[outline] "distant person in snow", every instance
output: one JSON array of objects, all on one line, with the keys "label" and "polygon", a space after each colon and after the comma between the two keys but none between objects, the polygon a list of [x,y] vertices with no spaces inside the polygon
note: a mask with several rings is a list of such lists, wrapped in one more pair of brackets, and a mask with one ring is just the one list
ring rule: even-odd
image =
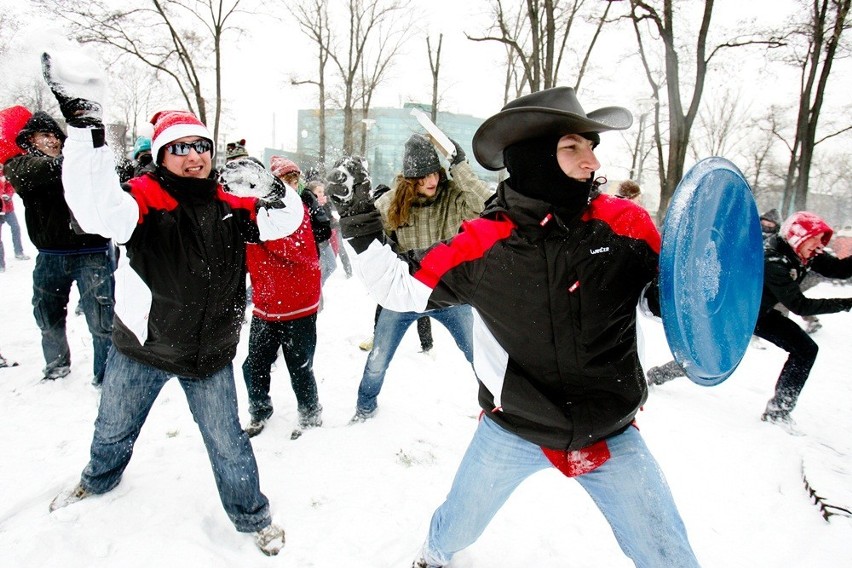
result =
[{"label": "distant person in snow", "polygon": [[95,79],[79,83],[73,79],[97,74],[91,70],[54,66],[48,53],[43,56],[44,75],[68,124],[69,135],[62,172],[67,201],[82,229],[114,239],[124,247],[117,279],[121,293],[116,307],[114,349],[110,350],[89,459],[76,486],[53,499],[51,511],[116,488],[132,455],[133,447],[152,405],[166,382],[177,376],[206,447],[222,504],[238,532],[254,533],[256,545],[267,555],[277,554],[284,542],[284,530],[272,523],[268,500],[260,491],[257,465],[250,441],[240,427],[232,361],[236,353],[245,306],[245,243],[277,239],[289,235],[301,225],[305,211],[292,189],[272,198],[238,197],[242,186],[270,186],[274,181],[268,171],[248,160],[230,161],[220,178],[234,194],[225,193],[212,166],[214,146],[212,134],[190,111],[162,111],[154,114],[151,150],[156,169],[121,186],[113,166],[113,154],[106,145],[100,103],[76,93]]},{"label": "distant person in snow", "polygon": [[581,483],[610,524],[621,549],[638,567],[698,567],[670,489],[633,421],[648,394],[636,351],[636,303],[657,274],[660,237],[649,214],[634,202],[599,193],[595,172],[601,166],[594,153],[602,131],[628,128],[633,120],[626,108],[608,107],[586,114],[571,88],[558,87],[519,97],[484,122],[473,137],[473,149],[479,163],[491,171],[506,167],[509,174],[479,218],[463,224],[457,236],[399,256],[376,235],[374,210],[364,196],[340,193],[341,227],[358,255],[356,269],[378,301],[391,310],[418,311],[470,304],[474,315],[474,367],[479,383],[480,422],[444,502],[435,512],[416,568],[450,566],[454,554],[474,543],[519,484],[535,472],[554,467]]},{"label": "distant person in snow", "polygon": [[13,186],[7,179],[4,173],[4,166],[0,162],[0,272],[5,271],[5,251],[2,242],[2,225],[8,225],[10,229],[15,258],[18,260],[28,260],[31,258],[24,253],[21,235],[20,225],[15,214],[13,197],[15,192]]},{"label": "distant person in snow", "polygon": [[76,282],[82,309],[92,338],[93,357],[92,384],[101,385],[113,327],[114,283],[109,239],[93,231],[77,231],[67,201],[67,187],[62,176],[63,166],[63,145],[66,137],[55,120],[46,113],[39,111],[34,113],[17,136],[16,142],[26,153],[9,159],[5,165],[5,174],[23,201],[28,235],[38,251],[33,272],[33,313],[42,336],[42,349],[45,361],[44,380],[56,380],[67,376],[71,370],[71,354],[66,331],[66,323],[71,287]]},{"label": "distant person in snow", "polygon": [[[425,135],[413,134],[405,143],[402,170],[397,176],[392,189],[375,200],[375,209],[384,231],[402,253],[412,250],[425,248],[455,235],[464,221],[477,218],[491,194],[485,183],[478,179],[471,168],[461,147],[455,141],[455,154],[451,156],[449,177],[441,164],[435,147]],[[366,363],[359,387],[353,422],[363,422],[377,413],[377,402],[388,367],[407,329],[424,315],[413,310],[396,310],[385,305],[378,317],[374,334],[374,342]],[[468,305],[443,306],[424,314],[440,322],[446,327],[469,362],[473,361],[472,313]],[[340,195],[351,194],[355,189],[339,166],[328,173],[328,191]]]}]

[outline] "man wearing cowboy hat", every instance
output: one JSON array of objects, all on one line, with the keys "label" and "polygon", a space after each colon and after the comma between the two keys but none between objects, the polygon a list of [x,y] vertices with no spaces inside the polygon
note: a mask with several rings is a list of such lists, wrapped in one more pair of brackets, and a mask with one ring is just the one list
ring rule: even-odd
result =
[{"label": "man wearing cowboy hat", "polygon": [[341,204],[341,227],[359,253],[358,270],[373,295],[383,306],[396,310],[422,310],[466,303],[474,308],[474,366],[480,386],[481,419],[445,502],[435,512],[416,568],[447,566],[454,554],[474,542],[514,490],[527,476],[552,466],[578,481],[602,511],[624,553],[639,567],[693,567],[698,565],[667,483],[633,421],[648,393],[637,355],[635,309],[644,288],[656,278],[661,238],[647,212],[633,202],[600,193],[594,172],[601,166],[594,153],[601,132],[628,128],[633,120],[626,108],[608,107],[585,114],[571,88],[559,87],[519,97],[483,123],[472,139],[475,158],[489,170],[507,169],[509,174],[479,219],[464,223],[458,236],[421,251],[399,256],[378,242],[370,242],[371,212],[359,197]]}]

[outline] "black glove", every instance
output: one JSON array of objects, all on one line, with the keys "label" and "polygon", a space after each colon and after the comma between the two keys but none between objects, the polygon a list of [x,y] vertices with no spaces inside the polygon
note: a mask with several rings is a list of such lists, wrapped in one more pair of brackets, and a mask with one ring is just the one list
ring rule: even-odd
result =
[{"label": "black glove", "polygon": [[848,312],[851,308],[852,310],[852,298],[844,298],[838,300],[843,307],[842,309]]},{"label": "black glove", "polygon": [[90,127],[97,128],[103,128],[102,117],[102,107],[99,102],[81,97],[82,93],[95,93],[103,90],[103,81],[98,77],[88,77],[81,79],[79,75],[75,76],[74,69],[64,75],[56,68],[51,57],[48,53],[42,53],[42,70],[44,78],[59,103],[60,110],[67,124],[73,127],[82,128]]},{"label": "black glove", "polygon": [[456,165],[466,160],[466,155],[464,151],[460,145],[454,140],[450,139],[453,144],[455,148],[455,155],[450,163],[451,167],[452,166]]},{"label": "black glove", "polygon": [[374,239],[382,239],[384,233],[380,214],[375,207],[374,199],[370,195],[371,186],[369,182],[353,183],[353,178],[337,168],[328,173],[326,181],[326,194],[330,196],[340,215],[340,227],[343,237],[347,239],[357,254],[363,252]]},{"label": "black glove", "polygon": [[374,200],[371,196],[371,184],[367,182],[356,183],[350,175],[340,169],[333,169],[328,174],[326,180],[326,194],[330,196],[342,218],[368,212],[375,209]]}]

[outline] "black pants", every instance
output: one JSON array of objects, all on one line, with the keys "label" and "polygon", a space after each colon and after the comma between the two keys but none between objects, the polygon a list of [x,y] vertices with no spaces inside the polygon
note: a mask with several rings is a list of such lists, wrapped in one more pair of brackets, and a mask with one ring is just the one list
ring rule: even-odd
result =
[{"label": "black pants", "polygon": [[271,366],[276,360],[279,346],[282,350],[291,379],[291,384],[297,400],[297,407],[300,414],[306,415],[316,411],[319,404],[316,381],[313,371],[313,362],[316,345],[316,313],[296,320],[271,322],[253,316],[251,323],[248,354],[242,368],[249,398],[249,413],[254,420],[266,420],[274,413],[270,394]]},{"label": "black pants", "polygon": [[776,384],[774,397],[770,402],[783,411],[789,412],[795,407],[798,397],[806,382],[818,352],[818,346],[800,326],[774,309],[767,314],[759,317],[754,334],[776,345],[790,354],[782,369]]}]

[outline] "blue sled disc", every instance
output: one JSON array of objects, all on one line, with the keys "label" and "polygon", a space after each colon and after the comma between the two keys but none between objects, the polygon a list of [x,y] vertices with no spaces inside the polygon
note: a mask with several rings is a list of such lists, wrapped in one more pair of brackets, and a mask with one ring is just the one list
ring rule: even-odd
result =
[{"label": "blue sled disc", "polygon": [[763,285],[763,245],[758,212],[749,186],[739,170],[728,160],[714,156],[698,162],[682,179],[675,191],[664,221],[660,259],[660,299],[663,323],[668,344],[675,358],[693,382],[705,386],[714,386],[724,381],[735,370],[745,353],[757,320]]}]

